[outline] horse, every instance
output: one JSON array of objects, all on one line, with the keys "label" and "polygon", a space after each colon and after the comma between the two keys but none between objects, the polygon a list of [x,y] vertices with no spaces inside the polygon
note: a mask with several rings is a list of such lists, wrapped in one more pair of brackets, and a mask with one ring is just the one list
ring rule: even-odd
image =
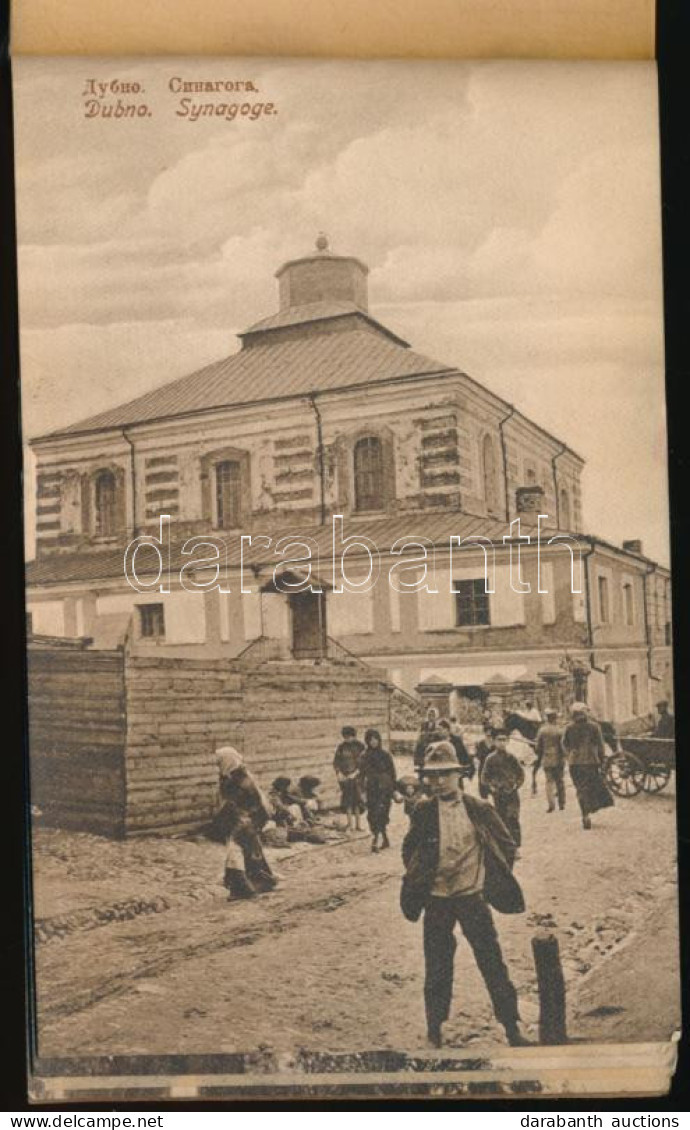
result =
[{"label": "horse", "polygon": [[[516,712],[506,713],[504,720],[504,727],[509,735],[516,730],[530,744],[534,745],[541,723],[526,718]],[[600,721],[596,719],[601,729],[604,741],[614,754],[618,748],[618,737],[614,724],[608,721]]]},{"label": "horse", "polygon": [[[509,736],[516,731],[521,735],[522,739],[534,748],[541,723],[528,719],[516,712],[506,713],[504,720],[504,727]],[[618,740],[617,733],[613,724],[607,721],[598,721],[604,742],[611,750],[610,756],[618,750]],[[538,768],[535,762],[532,767],[532,792],[536,795],[536,777]]]}]

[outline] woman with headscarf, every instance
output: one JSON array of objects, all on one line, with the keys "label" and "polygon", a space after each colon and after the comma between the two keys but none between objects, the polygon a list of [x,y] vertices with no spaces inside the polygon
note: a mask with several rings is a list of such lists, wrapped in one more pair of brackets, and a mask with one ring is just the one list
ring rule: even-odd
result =
[{"label": "woman with headscarf", "polygon": [[390,753],[383,749],[380,733],[374,729],[368,729],[365,734],[365,748],[360,765],[362,783],[366,796],[368,821],[372,835],[372,852],[379,852],[379,838],[381,838],[381,850],[390,846],[387,834],[391,804],[396,787],[396,774],[394,762]]},{"label": "woman with headscarf", "polygon": [[266,798],[245,765],[240,753],[230,745],[217,749],[216,758],[220,778],[219,785],[221,805],[208,829],[210,839],[226,844],[224,884],[228,890],[230,899],[252,897],[257,893],[272,890],[278,882],[264,854],[259,833],[270,818],[270,809]]},{"label": "woman with headscarf", "polygon": [[605,751],[601,728],[595,720],[590,717],[587,704],[574,701],[570,709],[573,720],[565,728],[562,741],[581,811],[583,829],[591,829],[591,814],[603,808],[612,806],[614,802],[604,780]]}]

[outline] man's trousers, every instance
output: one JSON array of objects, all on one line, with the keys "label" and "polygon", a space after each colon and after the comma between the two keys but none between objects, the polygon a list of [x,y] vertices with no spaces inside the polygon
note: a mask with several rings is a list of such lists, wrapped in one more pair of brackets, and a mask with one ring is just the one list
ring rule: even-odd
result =
[{"label": "man's trousers", "polygon": [[557,800],[559,809],[564,809],[565,803],[564,768],[562,767],[544,768],[545,780],[546,796],[549,809],[555,808]]},{"label": "man's trousers", "polygon": [[517,847],[521,846],[520,803],[519,791],[515,790],[507,793],[500,792],[494,793],[494,804],[496,811],[500,817]]},{"label": "man's trousers", "polygon": [[491,911],[480,893],[452,898],[430,897],[424,915],[424,948],[426,972],[424,994],[428,1029],[433,1029],[443,1023],[449,1016],[453,987],[454,957],[457,944],[454,935],[454,926],[458,922],[471,948],[491,999],[496,1018],[506,1028],[518,1023],[519,1019],[516,990],[511,981],[502,954]]}]

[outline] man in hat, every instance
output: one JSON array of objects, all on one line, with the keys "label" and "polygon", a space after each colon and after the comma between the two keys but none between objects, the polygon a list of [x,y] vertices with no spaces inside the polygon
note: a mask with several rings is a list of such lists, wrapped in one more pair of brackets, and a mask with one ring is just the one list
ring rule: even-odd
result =
[{"label": "man in hat", "polygon": [[661,700],[656,705],[659,716],[654,732],[654,737],[675,739],[675,722],[674,717],[669,710],[669,705],[667,700]]},{"label": "man in hat", "polygon": [[547,804],[547,812],[554,812],[557,800],[559,811],[565,808],[565,792],[564,779],[565,753],[562,743],[562,729],[556,723],[558,715],[556,709],[548,708],[545,712],[546,720],[537,733],[535,748],[536,758],[534,766],[535,775],[539,768],[543,768],[545,777]]},{"label": "man in hat", "polygon": [[448,1019],[452,997],[455,948],[454,928],[458,921],[471,949],[488,990],[496,1017],[503,1026],[511,1046],[527,1044],[520,1030],[517,994],[505,964],[489,905],[504,913],[519,913],[526,909],[521,890],[511,871],[516,848],[505,826],[490,805],[462,792],[459,785],[460,769],[451,743],[442,741],[428,747],[420,774],[429,796],[420,798],[410,812],[410,827],[403,843],[403,859],[406,870],[401,893],[401,908],[407,920],[416,921],[424,910],[425,1002],[428,1037],[434,1047],[442,1046],[442,1024]]},{"label": "man in hat", "polygon": [[481,782],[490,794],[497,812],[518,848],[521,844],[520,807],[519,790],[525,779],[524,769],[514,755],[507,750],[508,735],[505,729],[498,728],[494,731],[495,751],[485,760]]},{"label": "man in hat", "polygon": [[602,731],[597,722],[590,717],[587,705],[581,702],[574,702],[571,707],[572,721],[566,726],[563,736],[563,745],[567,759],[571,778],[575,787],[581,811],[583,828],[587,830],[591,828],[591,813],[613,805],[613,799],[604,782],[602,772],[605,757]]}]

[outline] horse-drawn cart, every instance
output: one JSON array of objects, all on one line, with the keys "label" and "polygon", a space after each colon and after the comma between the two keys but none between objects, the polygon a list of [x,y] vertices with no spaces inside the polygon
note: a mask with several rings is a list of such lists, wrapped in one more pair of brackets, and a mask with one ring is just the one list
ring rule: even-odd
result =
[{"label": "horse-drawn cart", "polygon": [[675,765],[675,743],[673,739],[640,735],[620,738],[620,748],[606,760],[606,779],[612,790],[619,795],[628,797],[636,795],[641,791],[652,793],[659,792],[667,786]]}]

